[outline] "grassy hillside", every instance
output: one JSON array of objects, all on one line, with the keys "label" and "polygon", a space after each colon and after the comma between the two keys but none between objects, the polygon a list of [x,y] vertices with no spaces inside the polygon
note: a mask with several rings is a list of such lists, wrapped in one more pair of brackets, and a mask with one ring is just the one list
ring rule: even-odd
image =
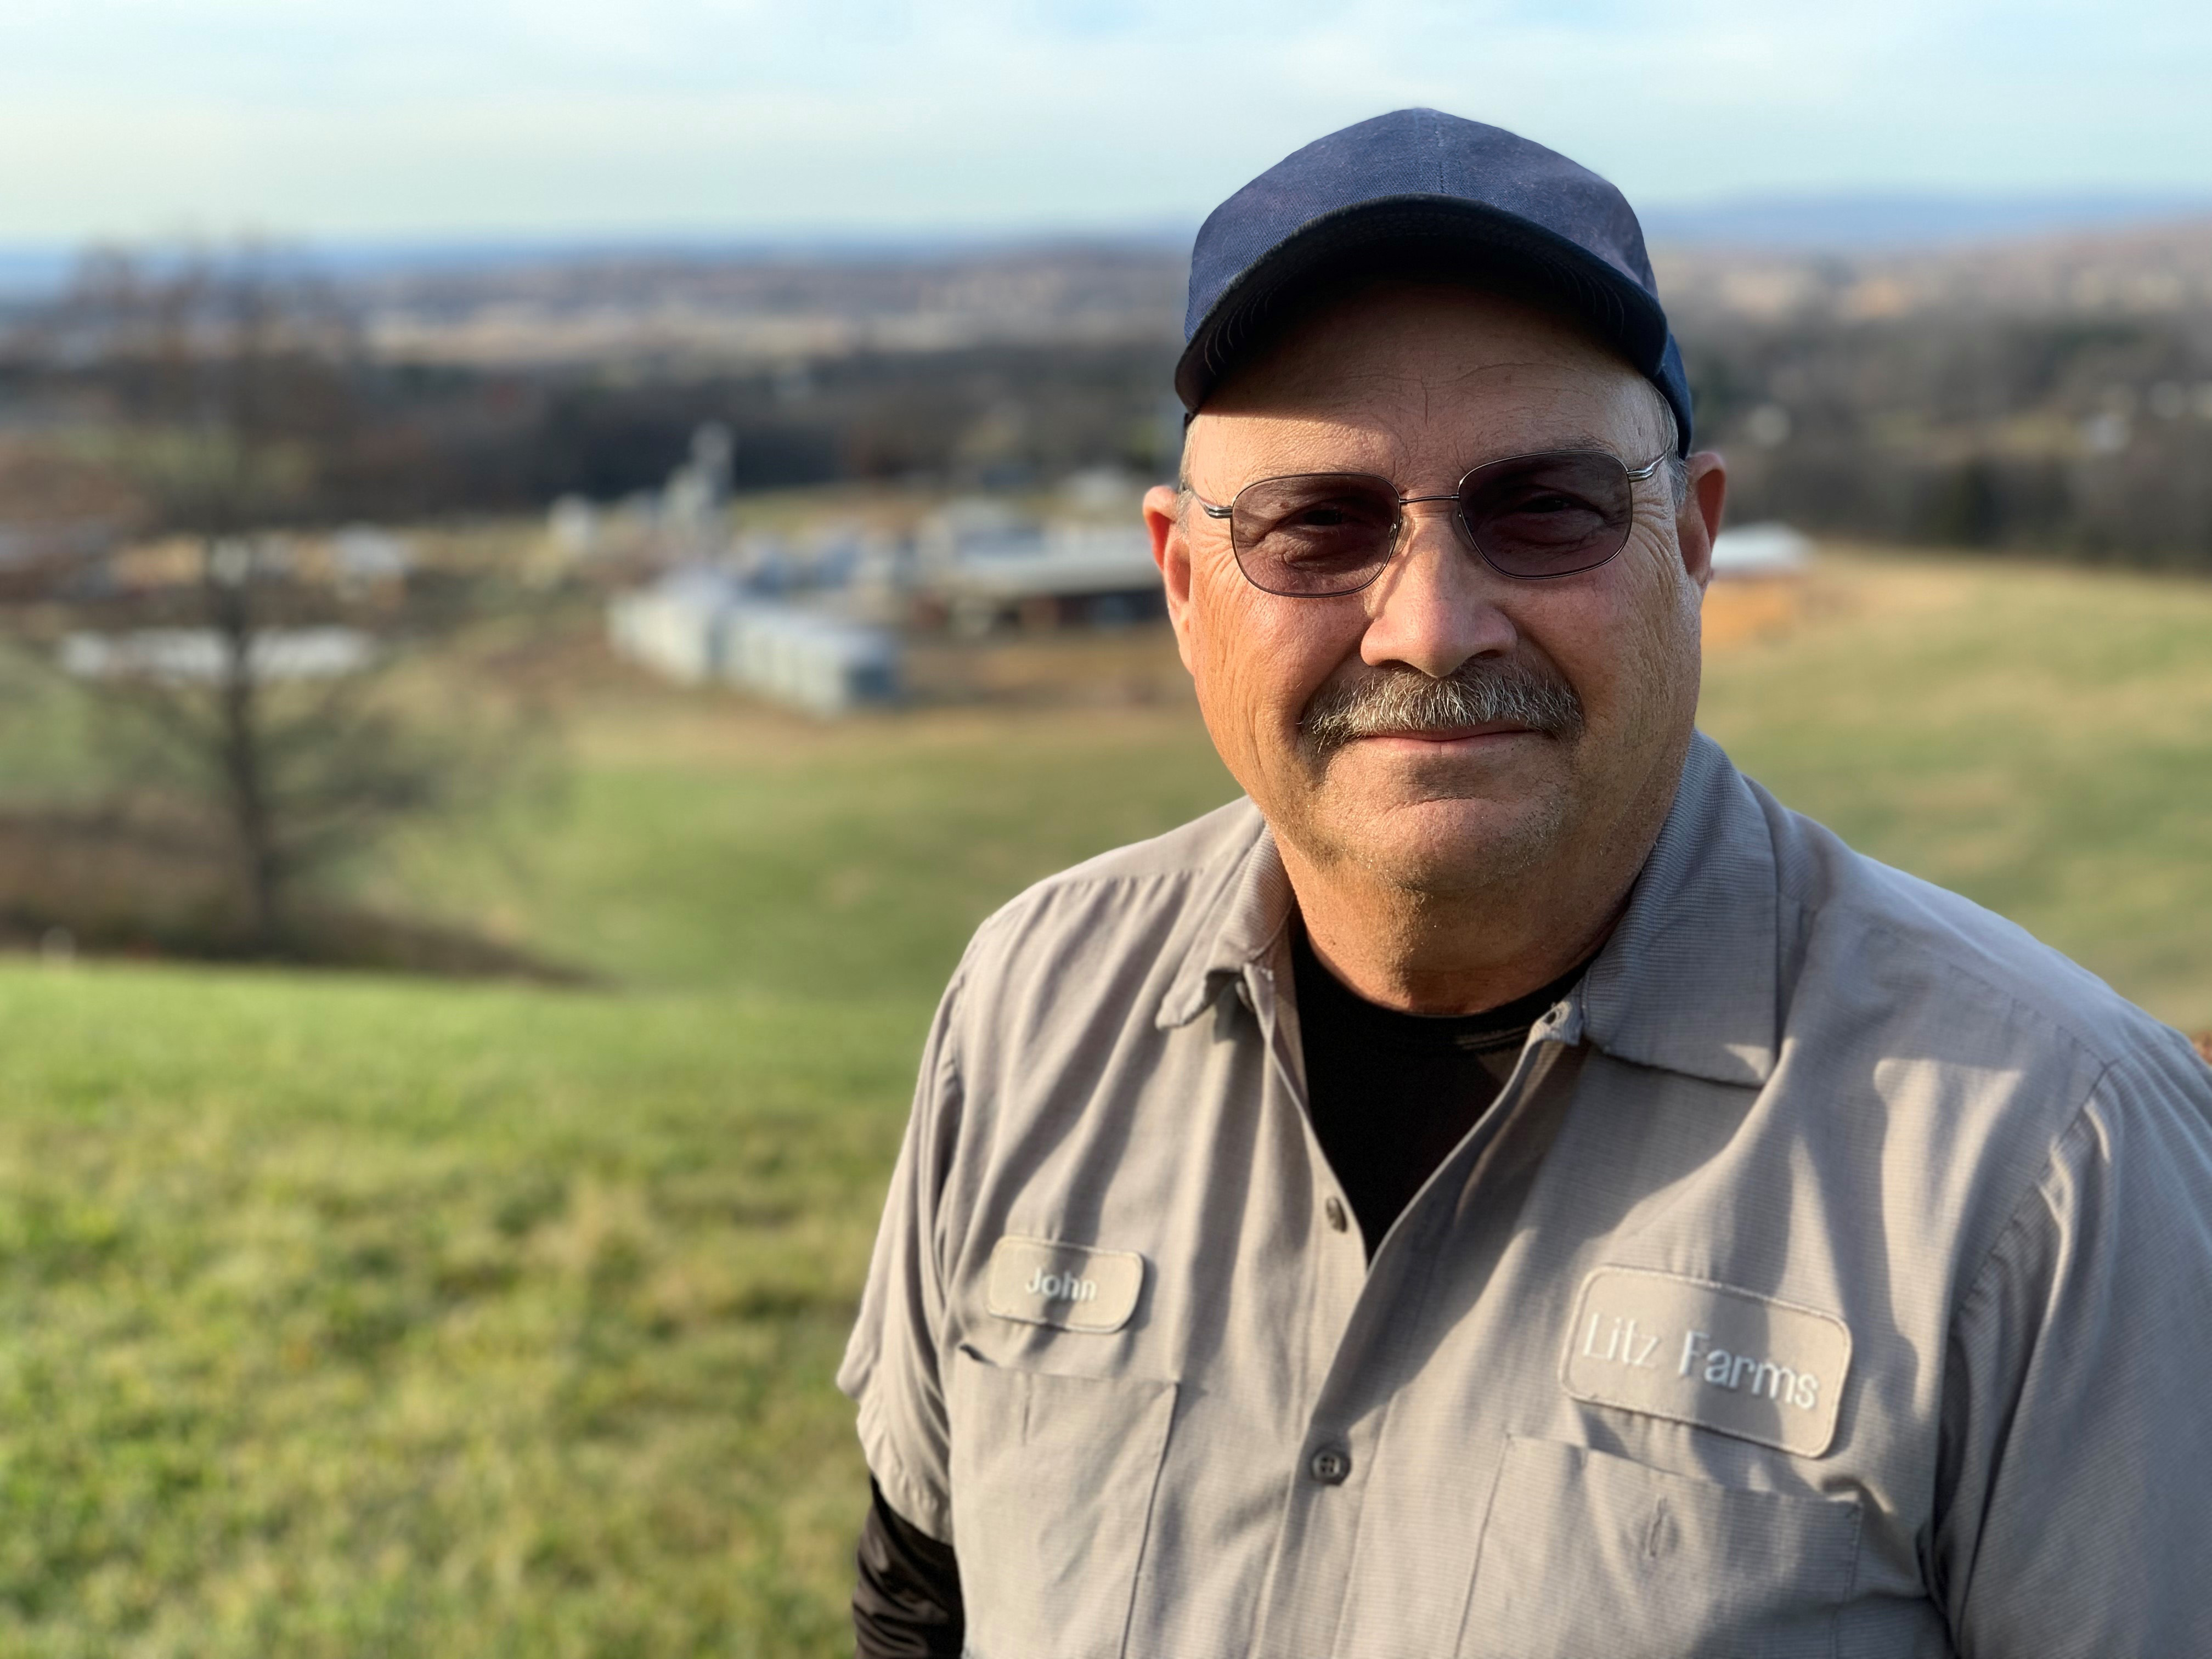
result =
[{"label": "grassy hillside", "polygon": [[351,981],[112,969],[9,974],[0,984],[0,1650],[13,1654],[567,1654],[835,1651],[835,1599],[860,1479],[847,1425],[825,1395],[907,1080],[912,1009],[735,997],[592,998]]},{"label": "grassy hillside", "polygon": [[569,798],[484,840],[423,842],[403,862],[410,890],[601,969],[612,988],[588,993],[120,965],[0,966],[0,1654],[818,1655],[842,1650],[852,1538],[866,1492],[847,1407],[830,1388],[911,1085],[912,1060],[941,981],[976,920],[1036,875],[1217,805],[1231,792],[1185,709],[953,716],[823,730],[716,699],[625,698],[586,723]]},{"label": "grassy hillside", "polygon": [[[865,1487],[846,1409],[830,1387],[928,1009],[969,927],[1030,878],[1217,804],[1231,793],[1188,704],[939,712],[823,729],[718,698],[634,690],[594,699],[578,726],[574,787],[489,835],[416,842],[385,879],[425,903],[601,970],[609,989],[573,992],[111,965],[0,967],[0,1651],[38,1655],[828,1655],[840,1650],[848,1547]],[[1832,567],[1779,634],[1715,653],[1705,720],[1756,775],[1874,852],[2005,907],[2172,1018],[2212,1024],[2212,589],[2075,573],[1858,562]]]},{"label": "grassy hillside", "polygon": [[1700,722],[1782,800],[1822,820],[1863,851],[1959,890],[2022,923],[2172,1024],[2212,1027],[2212,583],[2001,562],[1937,563],[1863,558],[1832,561],[1810,586],[1798,627],[1712,654]]}]

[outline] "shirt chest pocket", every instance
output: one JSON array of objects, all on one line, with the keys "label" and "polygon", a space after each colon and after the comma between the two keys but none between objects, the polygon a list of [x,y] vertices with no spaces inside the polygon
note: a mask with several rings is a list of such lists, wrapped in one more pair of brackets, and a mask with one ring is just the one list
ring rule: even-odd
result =
[{"label": "shirt chest pocket", "polygon": [[956,1356],[949,1391],[954,1536],[969,1620],[967,1651],[976,1659],[1121,1659],[1174,1409],[1176,1384],[1146,1379],[1084,1377],[999,1367],[962,1349]]},{"label": "shirt chest pocket", "polygon": [[1856,1504],[1722,1487],[1577,1446],[1518,1437],[1510,1442],[1492,1494],[1460,1643],[1462,1659],[1823,1659],[1834,1654],[1836,1612],[1850,1596],[1856,1571],[1860,1518]]}]

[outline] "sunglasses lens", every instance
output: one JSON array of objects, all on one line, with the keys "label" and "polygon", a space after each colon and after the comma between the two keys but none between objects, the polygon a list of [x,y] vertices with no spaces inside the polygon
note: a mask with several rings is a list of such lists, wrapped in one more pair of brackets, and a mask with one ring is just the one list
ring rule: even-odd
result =
[{"label": "sunglasses lens", "polygon": [[1235,498],[1231,520],[1232,544],[1245,578],[1263,590],[1284,595],[1320,597],[1355,592],[1374,580],[1389,557],[1398,515],[1395,491],[1385,480],[1363,475],[1306,475],[1264,480],[1248,487]]},{"label": "sunglasses lens", "polygon": [[1511,459],[1480,469],[1463,480],[1458,501],[1467,532],[1486,560],[1501,573],[1516,577],[1537,578],[1570,574],[1604,563],[1626,544],[1633,514],[1632,484],[1622,463],[1608,454],[1570,453]]}]

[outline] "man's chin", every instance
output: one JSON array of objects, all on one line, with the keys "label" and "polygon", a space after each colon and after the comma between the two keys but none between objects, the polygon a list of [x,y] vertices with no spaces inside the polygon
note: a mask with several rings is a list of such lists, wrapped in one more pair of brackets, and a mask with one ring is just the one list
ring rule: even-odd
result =
[{"label": "man's chin", "polygon": [[1410,890],[1445,893],[1479,890],[1528,871],[1555,850],[1567,826],[1559,793],[1547,789],[1504,798],[1476,793],[1410,793],[1392,799],[1339,799],[1324,802],[1311,820],[1314,839],[1378,879]]}]

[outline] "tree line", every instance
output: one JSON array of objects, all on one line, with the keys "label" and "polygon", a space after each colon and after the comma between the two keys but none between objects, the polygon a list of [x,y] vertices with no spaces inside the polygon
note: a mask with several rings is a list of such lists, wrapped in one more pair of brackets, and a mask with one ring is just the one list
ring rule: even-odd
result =
[{"label": "tree line", "polygon": [[1875,320],[1802,319],[1782,325],[1700,318],[1682,341],[1698,402],[1702,440],[1722,447],[1732,461],[1734,518],[1783,518],[1811,531],[1891,542],[2212,568],[2212,313],[2036,317],[1944,309]]},{"label": "tree line", "polygon": [[[283,405],[256,414],[284,430],[277,472],[255,483],[254,514],[293,525],[537,512],[563,494],[607,501],[660,486],[701,424],[717,422],[733,434],[732,482],[740,492],[858,479],[957,488],[1024,487],[1098,464],[1153,472],[1172,466],[1178,420],[1167,389],[1174,338],[982,343],[937,350],[870,350],[811,360],[729,364],[676,357],[526,368],[389,361],[370,350],[339,293],[295,266],[249,260],[90,260],[70,292],[0,335],[0,448],[47,442],[50,485],[101,467],[142,526],[175,518],[174,484],[115,461],[115,434],[174,423],[179,359],[151,347],[161,311],[252,293],[283,343],[260,373]],[[1737,520],[1779,518],[1820,532],[1907,543],[2212,567],[2212,312],[2040,315],[1955,306],[1856,321],[1829,313],[1770,320],[1685,306],[1680,327],[1705,441],[1730,455]],[[15,515],[11,492],[26,471],[0,454],[0,526]]]}]

